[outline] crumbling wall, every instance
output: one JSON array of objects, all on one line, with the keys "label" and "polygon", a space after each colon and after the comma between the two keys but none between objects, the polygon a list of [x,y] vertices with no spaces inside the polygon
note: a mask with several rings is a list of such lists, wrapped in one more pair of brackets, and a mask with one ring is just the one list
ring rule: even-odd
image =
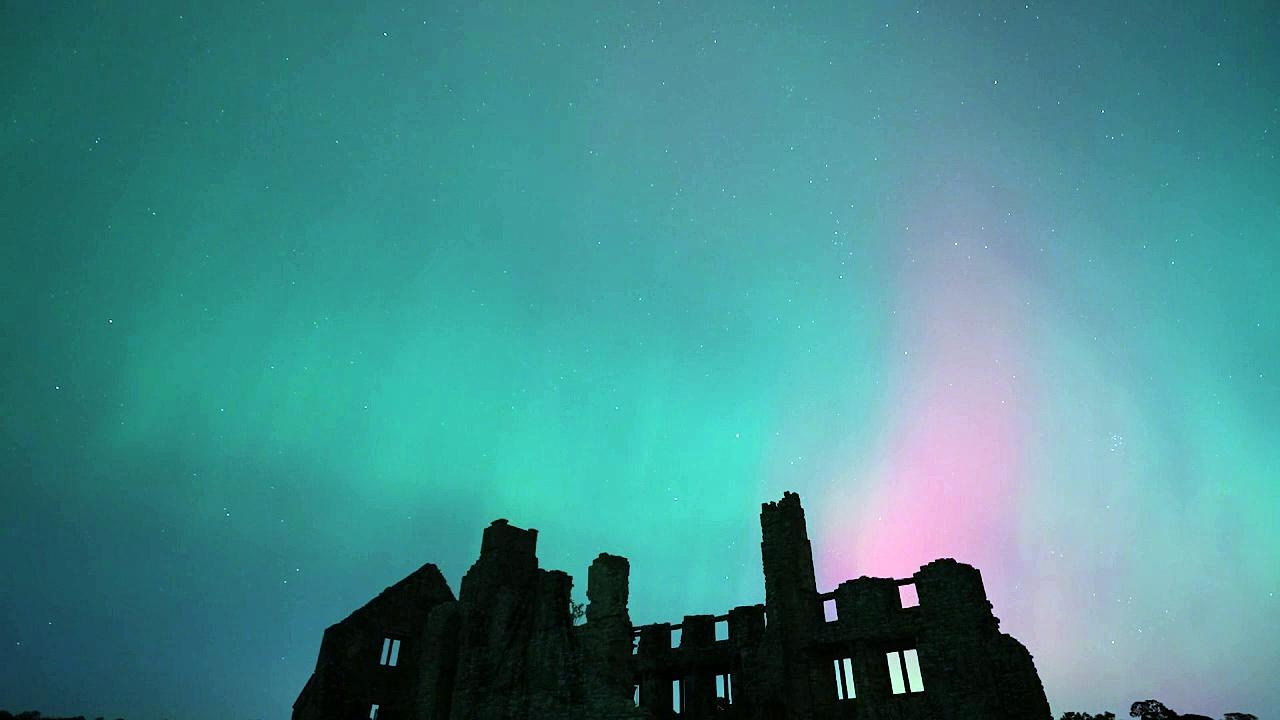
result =
[{"label": "crumbling wall", "polygon": [[632,626],[627,607],[629,591],[629,563],[626,558],[601,553],[589,568],[585,626],[579,628],[583,684],[583,698],[587,717],[605,719],[638,717],[633,700],[633,673],[631,665]]},{"label": "crumbling wall", "polygon": [[[378,703],[380,720],[411,717],[418,667],[423,658],[424,646],[418,641],[426,624],[429,611],[435,606],[453,601],[453,595],[436,565],[426,564],[383,592],[342,621],[325,630],[315,670],[294,706],[293,720],[329,720],[333,718],[368,718],[373,705]],[[398,642],[393,664],[386,652],[390,639]]]},{"label": "crumbling wall", "polygon": [[811,546],[803,509],[798,494],[786,492],[781,500],[763,504],[760,517],[762,536],[762,560],[765,584],[765,602],[768,622],[764,633],[761,657],[769,666],[766,673],[764,693],[770,704],[769,713],[784,713],[787,718],[810,718],[814,711],[813,678],[809,675],[814,664],[806,655],[804,643],[822,621],[822,609],[818,601]]},{"label": "crumbling wall", "polygon": [[[603,554],[589,568],[587,624],[575,629],[569,612],[573,578],[561,571],[539,569],[536,554],[537,531],[518,528],[498,519],[484,531],[480,556],[464,576],[457,602],[450,595],[414,610],[397,600],[395,612],[361,610],[340,624],[342,638],[327,632],[325,644],[359,649],[394,628],[414,640],[404,645],[423,651],[392,674],[365,650],[353,654],[341,673],[323,674],[325,682],[339,685],[352,702],[324,704],[324,711],[312,709],[325,693],[319,680],[308,684],[295,707],[295,720],[369,717],[372,703],[378,702],[378,720],[406,718],[421,720],[628,720],[645,718],[632,705],[630,654],[632,626],[627,611],[629,564],[625,558]],[[417,617],[417,627],[404,626],[402,614]]]},{"label": "crumbling wall", "polygon": [[460,603],[455,602],[441,603],[430,611],[427,622],[421,635],[423,648],[430,648],[431,652],[424,652],[420,662],[418,678],[413,700],[414,714],[408,716],[417,720],[449,720],[451,714],[453,690],[456,681],[461,615]]},{"label": "crumbling wall", "polygon": [[[766,606],[748,606],[731,610],[728,638],[717,642],[709,636],[712,616],[685,616],[679,626],[684,636],[678,648],[669,648],[672,624],[657,624],[639,628],[640,651],[633,664],[641,688],[641,704],[660,718],[748,718],[755,720],[853,718],[860,720],[1050,720],[1049,707],[1029,652],[1014,639],[1000,631],[977,569],[949,558],[932,562],[908,579],[862,577],[847,581],[831,592],[818,594],[814,580],[811,549],[798,497],[788,492],[781,501],[762,505],[762,557],[765,575]],[[708,683],[723,671],[731,674],[732,702],[726,709],[709,702]],[[680,679],[688,700],[675,703],[670,680]],[[904,607],[902,587],[913,586],[919,603]],[[825,599],[835,602],[835,618],[826,621],[822,606]]]},{"label": "crumbling wall", "polygon": [[[486,720],[490,718],[529,718],[532,705],[543,705],[543,699],[533,697],[535,684],[542,685],[549,674],[555,679],[558,668],[547,666],[568,655],[569,604],[569,578],[563,573],[552,574],[538,568],[536,553],[537,530],[517,528],[500,519],[485,529],[480,556],[464,576],[460,594],[458,652],[450,716],[454,720]],[[559,614],[554,607],[562,601],[563,607]]]},{"label": "crumbling wall", "polygon": [[[536,534],[498,519],[483,531],[480,556],[464,576],[456,602],[434,566],[423,567],[326,632],[316,670],[295,703],[294,720],[364,719],[377,702],[379,720],[832,720],[1052,720],[1030,652],[1000,629],[977,569],[948,558],[931,562],[907,579],[859,577],[821,595],[816,589],[811,546],[799,497],[787,492],[779,502],[762,504],[761,519],[765,604],[736,607],[724,615],[686,615],[678,622],[633,627],[628,610],[630,562],[620,556],[600,554],[588,569],[586,624],[574,628],[569,611],[573,579],[563,572],[538,568]],[[380,643],[392,636],[404,643],[397,668],[379,661]],[[904,607],[900,588],[913,585],[919,603]],[[835,618],[824,619],[823,601],[835,603]],[[728,636],[716,638],[720,622]],[[681,634],[673,648],[673,629]]]}]

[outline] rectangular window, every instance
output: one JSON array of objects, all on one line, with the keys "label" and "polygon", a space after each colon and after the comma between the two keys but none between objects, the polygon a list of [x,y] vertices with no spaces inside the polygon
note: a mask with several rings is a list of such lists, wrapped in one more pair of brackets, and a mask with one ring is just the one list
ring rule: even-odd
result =
[{"label": "rectangular window", "polygon": [[733,695],[731,674],[727,673],[716,675],[716,689],[717,707],[722,709],[730,706],[733,702]]},{"label": "rectangular window", "polygon": [[633,700],[635,708],[640,706],[640,685],[637,684],[633,686]]},{"label": "rectangular window", "polygon": [[892,690],[893,694],[902,694],[906,692],[901,662],[901,654],[895,651],[887,654],[887,659]]},{"label": "rectangular window", "polygon": [[715,640],[720,641],[727,640],[729,636],[728,624],[727,620],[720,620],[715,622]]},{"label": "rectangular window", "polygon": [[398,657],[400,650],[401,640],[392,638],[384,638],[379,664],[384,666],[395,667],[398,663]]},{"label": "rectangular window", "polygon": [[914,648],[900,652],[891,652],[887,654],[887,658],[892,689],[894,694],[901,694],[909,692],[922,692],[924,688],[918,660],[918,654]]},{"label": "rectangular window", "polygon": [[370,720],[377,720],[379,712],[380,706],[375,703],[371,707],[369,716]]},{"label": "rectangular window", "polygon": [[852,668],[852,658],[838,658],[833,661],[836,678],[837,694],[837,698],[841,700],[850,700],[856,697]]},{"label": "rectangular window", "polygon": [[678,714],[682,712],[683,708],[683,695],[681,691],[681,681],[677,679],[672,681],[672,711]]},{"label": "rectangular window", "polygon": [[838,617],[835,599],[824,600],[823,604],[824,616],[826,622],[831,622],[836,621]]},{"label": "rectangular window", "polygon": [[902,608],[917,607],[919,603],[916,585],[912,583],[902,585],[898,586],[900,599],[900,604]]},{"label": "rectangular window", "polygon": [[682,637],[682,628],[676,628],[672,630],[671,639],[671,648],[678,648],[680,645]]},{"label": "rectangular window", "polygon": [[921,692],[924,690],[917,652],[915,649],[910,649],[903,652],[909,690],[912,692]]}]

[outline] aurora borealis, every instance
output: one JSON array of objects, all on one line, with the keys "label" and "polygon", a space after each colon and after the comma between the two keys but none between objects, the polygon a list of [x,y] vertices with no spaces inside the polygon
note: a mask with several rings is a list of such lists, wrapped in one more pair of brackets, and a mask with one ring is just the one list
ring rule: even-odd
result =
[{"label": "aurora borealis", "polygon": [[1280,14],[1273,3],[1136,3],[322,2],[260,3],[29,2],[0,4],[0,560],[0,708],[142,720],[287,717],[327,626],[424,562],[437,562],[455,590],[492,518],[539,529],[541,566],[569,571],[583,597],[587,564],[602,550],[631,558],[631,617],[639,624],[762,601],[758,505],[795,489],[805,501],[821,591],[858,574],[905,575],[937,556],[978,565],[1003,627],[1031,649],[1054,711],[1118,711],[1151,696],[1185,713],[1280,709],[1280,208]]}]

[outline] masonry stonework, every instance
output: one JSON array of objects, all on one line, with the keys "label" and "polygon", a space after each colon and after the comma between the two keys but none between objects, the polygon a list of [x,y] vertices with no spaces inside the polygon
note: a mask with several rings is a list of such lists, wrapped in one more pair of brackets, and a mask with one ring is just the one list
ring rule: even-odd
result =
[{"label": "masonry stonework", "polygon": [[[570,610],[572,578],[564,572],[538,568],[536,533],[497,519],[484,531],[480,556],[463,578],[457,600],[435,565],[425,565],[325,631],[316,667],[294,705],[293,720],[772,720],[1051,720],[1050,710],[1029,651],[1000,630],[977,569],[948,558],[929,563],[905,579],[859,577],[825,593],[818,592],[803,510],[798,495],[786,492],[780,501],[763,504],[761,516],[765,604],[736,607],[721,615],[686,615],[679,622],[634,626],[628,614],[629,564],[626,558],[602,553],[588,569],[586,623],[575,627]],[[906,586],[914,586],[916,603],[903,603]],[[824,603],[834,604],[834,618],[824,612]]]}]

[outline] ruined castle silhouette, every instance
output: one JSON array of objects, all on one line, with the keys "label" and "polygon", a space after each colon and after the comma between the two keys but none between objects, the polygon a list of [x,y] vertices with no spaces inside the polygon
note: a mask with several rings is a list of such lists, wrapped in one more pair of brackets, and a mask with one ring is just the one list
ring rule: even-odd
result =
[{"label": "ruined castle silhouette", "polygon": [[951,559],[934,560],[906,579],[859,577],[823,594],[817,591],[810,544],[799,496],[788,491],[779,502],[762,505],[761,517],[765,604],[732,608],[726,615],[686,615],[681,622],[633,626],[628,611],[628,559],[601,553],[589,567],[585,624],[574,626],[570,604],[571,577],[562,571],[540,569],[535,554],[537,531],[520,529],[500,518],[484,530],[480,557],[463,577],[457,601],[436,566],[428,563],[325,631],[316,667],[294,705],[293,720],[599,720],[682,719],[821,720],[1051,720],[1050,710],[1029,651],[1013,637],[1000,632],[978,569]]}]

